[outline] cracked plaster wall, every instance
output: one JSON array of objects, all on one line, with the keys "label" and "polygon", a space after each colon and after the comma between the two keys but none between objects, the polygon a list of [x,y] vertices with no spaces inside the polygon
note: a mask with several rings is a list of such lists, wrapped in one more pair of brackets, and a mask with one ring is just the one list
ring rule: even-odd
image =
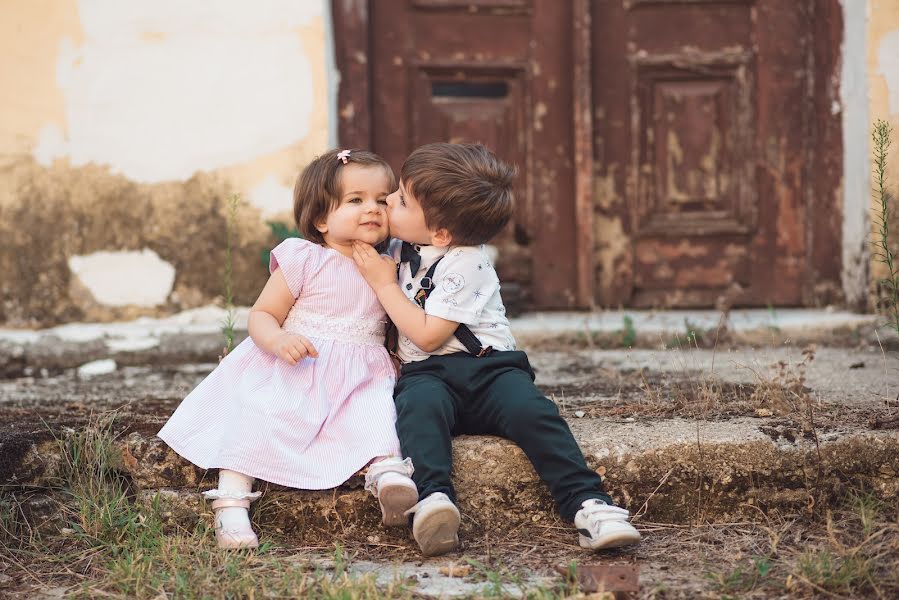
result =
[{"label": "cracked plaster wall", "polygon": [[[893,138],[887,165],[888,187],[899,202],[899,3],[895,0],[868,0],[867,41],[866,47],[869,99],[869,116],[871,125],[879,118],[888,121],[893,127]],[[876,281],[885,275],[885,266],[872,259],[872,285],[876,285]],[[892,232],[899,232],[899,211],[895,207]],[[893,252],[899,254],[899,240],[894,239]],[[867,142],[870,149],[870,132],[868,132]],[[868,206],[874,207],[873,197]],[[868,159],[869,172],[871,167]]]},{"label": "cracked plaster wall", "polygon": [[[166,313],[209,303],[221,294],[228,195],[238,191],[246,201],[239,212],[235,266],[236,302],[250,304],[267,277],[259,253],[273,243],[264,220],[291,221],[291,191],[298,169],[331,144],[334,80],[327,0],[268,0],[262,5],[235,0],[186,4],[173,0],[137,4],[103,0],[7,0],[0,9],[0,88],[13,92],[0,95],[0,325],[34,327],[75,320],[105,320]],[[142,289],[114,290],[124,284]]]},{"label": "cracked plaster wall", "polygon": [[[236,0],[186,5],[175,0],[129,5],[111,0],[7,0],[0,9],[0,89],[12,91],[0,96],[0,325],[35,327],[75,320],[104,320],[165,313],[208,303],[220,294],[227,194],[237,190],[247,201],[240,214],[235,271],[237,302],[251,303],[265,278],[257,254],[271,242],[264,219],[290,220],[290,190],[296,171],[333,142],[335,81],[327,0],[268,0],[263,8]],[[863,296],[866,278],[859,265],[870,259],[867,248],[870,176],[870,142],[863,125],[885,117],[899,133],[899,4],[893,0],[844,0],[843,108],[845,157],[844,286],[848,298]],[[110,302],[109,290],[73,274],[72,264],[98,253],[118,253],[127,270],[129,257],[157,256],[160,275],[142,280],[147,292],[126,303]],[[888,163],[894,187],[899,179],[899,134]],[[871,261],[872,282],[883,272],[879,264]]]}]

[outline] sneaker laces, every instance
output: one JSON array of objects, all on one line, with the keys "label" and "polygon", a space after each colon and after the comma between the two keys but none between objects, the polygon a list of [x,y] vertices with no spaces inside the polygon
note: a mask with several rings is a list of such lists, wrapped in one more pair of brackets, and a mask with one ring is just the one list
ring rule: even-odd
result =
[{"label": "sneaker laces", "polygon": [[413,514],[428,504],[439,501],[444,501],[454,506],[454,504],[444,492],[434,492],[429,495],[404,512],[404,515],[408,516]]},{"label": "sneaker laces", "polygon": [[377,497],[377,482],[381,475],[390,472],[399,474],[411,478],[414,471],[413,464],[411,458],[401,459],[397,457],[391,457],[372,463],[368,468],[366,472],[364,489],[372,493]]},{"label": "sneaker laces", "polygon": [[627,521],[629,517],[629,511],[623,508],[606,504],[596,498],[582,502],[582,507],[579,512],[591,523],[609,521]]}]

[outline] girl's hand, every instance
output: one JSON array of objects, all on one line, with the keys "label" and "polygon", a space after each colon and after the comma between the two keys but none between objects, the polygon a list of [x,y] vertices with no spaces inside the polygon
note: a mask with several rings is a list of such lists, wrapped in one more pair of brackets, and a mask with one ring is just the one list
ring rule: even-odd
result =
[{"label": "girl's hand", "polygon": [[361,275],[376,292],[381,288],[397,283],[397,273],[396,262],[389,257],[380,255],[372,246],[363,242],[353,241],[353,258]]},{"label": "girl's hand", "polygon": [[300,335],[284,332],[275,340],[274,347],[274,352],[277,357],[293,366],[308,355],[314,358],[318,356],[316,349],[308,339]]}]

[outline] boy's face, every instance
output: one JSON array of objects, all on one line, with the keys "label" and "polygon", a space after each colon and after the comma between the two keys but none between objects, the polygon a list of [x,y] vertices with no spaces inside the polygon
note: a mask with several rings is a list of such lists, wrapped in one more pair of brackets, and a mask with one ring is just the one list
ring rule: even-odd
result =
[{"label": "boy's face", "polygon": [[405,189],[404,182],[400,179],[399,188],[387,197],[387,211],[391,236],[411,243],[429,245],[433,244],[434,232],[427,227],[422,207],[416,198]]}]

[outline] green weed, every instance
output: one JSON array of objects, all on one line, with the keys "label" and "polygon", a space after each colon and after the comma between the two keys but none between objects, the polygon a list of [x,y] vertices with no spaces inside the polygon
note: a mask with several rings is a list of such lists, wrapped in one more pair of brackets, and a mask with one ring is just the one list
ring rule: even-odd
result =
[{"label": "green weed", "polygon": [[683,336],[677,335],[666,344],[667,349],[699,347],[704,342],[705,336],[705,331],[689,320],[690,319],[684,319],[684,332]]},{"label": "green weed", "polygon": [[[123,473],[113,415],[94,420],[81,430],[71,431],[56,439],[63,457],[59,489],[68,499],[67,510],[70,532],[67,552],[53,554],[46,548],[33,543],[24,553],[32,557],[43,551],[46,564],[78,564],[88,557],[84,581],[70,592],[73,597],[153,598],[170,597],[191,599],[211,598],[296,597],[326,600],[372,600],[384,598],[412,598],[411,594],[400,582],[378,583],[373,576],[356,576],[350,572],[350,558],[342,547],[336,546],[332,568],[324,569],[279,550],[266,540],[257,550],[221,551],[216,547],[213,532],[202,519],[192,530],[164,526],[163,508],[157,496],[144,502],[135,502],[128,478]],[[4,496],[0,498],[0,534],[5,538],[21,535],[23,528],[13,503]],[[2,551],[10,554],[13,550],[3,543]]]},{"label": "green weed", "polygon": [[708,573],[706,577],[718,591],[725,595],[744,593],[754,590],[758,585],[763,584],[771,570],[772,564],[768,557],[753,557],[751,567],[741,564],[728,571],[720,572],[715,571]]},{"label": "green weed", "polygon": [[226,313],[222,328],[222,332],[225,338],[222,358],[234,348],[236,317],[233,292],[233,249],[235,244],[237,212],[242,200],[238,194],[232,194],[228,200],[228,212],[226,222],[226,243],[225,266],[223,278],[224,288],[224,297]]},{"label": "green weed", "polygon": [[637,339],[637,334],[632,317],[628,315],[624,315],[623,320],[623,324],[621,332],[621,346],[627,348],[631,348],[635,346]]},{"label": "green weed", "polygon": [[832,592],[846,592],[863,588],[872,583],[871,578],[872,574],[871,567],[863,556],[841,556],[829,549],[808,550],[798,558],[797,571],[798,575],[813,587]]},{"label": "green weed", "polygon": [[899,263],[891,247],[891,234],[890,227],[893,209],[892,204],[893,195],[887,188],[887,177],[886,172],[887,158],[891,142],[892,127],[885,121],[879,119],[875,122],[872,134],[873,145],[874,181],[873,190],[876,203],[874,219],[875,228],[874,257],[886,267],[886,276],[880,279],[878,283],[883,295],[889,325],[899,333]]}]

